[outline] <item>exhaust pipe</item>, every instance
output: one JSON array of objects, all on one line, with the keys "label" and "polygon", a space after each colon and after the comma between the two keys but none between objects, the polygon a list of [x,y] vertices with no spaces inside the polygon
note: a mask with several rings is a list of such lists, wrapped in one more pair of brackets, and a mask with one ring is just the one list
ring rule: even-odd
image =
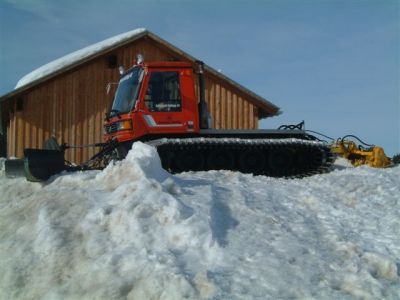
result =
[{"label": "exhaust pipe", "polygon": [[204,63],[201,61],[196,61],[196,62],[198,66],[198,70],[199,92],[199,102],[198,107],[199,113],[200,129],[208,129],[210,128],[209,121],[209,114],[207,104],[205,100],[205,90],[204,69]]}]

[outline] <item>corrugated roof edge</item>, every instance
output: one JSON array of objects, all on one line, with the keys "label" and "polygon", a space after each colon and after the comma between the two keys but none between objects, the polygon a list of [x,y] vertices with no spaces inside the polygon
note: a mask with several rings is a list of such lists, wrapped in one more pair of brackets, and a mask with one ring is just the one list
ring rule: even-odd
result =
[{"label": "corrugated roof edge", "polygon": [[[44,75],[33,80],[26,84],[18,86],[12,91],[0,97],[0,102],[6,99],[14,96],[36,85],[71,69],[87,61],[95,58],[105,53],[143,37],[148,36],[154,40],[162,44],[194,63],[197,59],[194,57],[173,45],[155,34],[144,28],[140,28],[129,32],[118,35],[73,52],[42,66],[21,78],[20,81],[27,77],[31,74],[39,70],[64,59],[88,48],[95,46],[113,38],[136,31],[137,33],[101,49],[98,51],[82,57],[79,59],[55,69],[55,71]],[[260,119],[270,116],[275,116],[281,114],[280,108],[273,104],[269,101],[253,92],[209,66],[205,64],[205,70],[217,77],[231,84],[244,93],[249,95],[257,101],[263,109],[267,111],[268,113],[261,115]]]}]

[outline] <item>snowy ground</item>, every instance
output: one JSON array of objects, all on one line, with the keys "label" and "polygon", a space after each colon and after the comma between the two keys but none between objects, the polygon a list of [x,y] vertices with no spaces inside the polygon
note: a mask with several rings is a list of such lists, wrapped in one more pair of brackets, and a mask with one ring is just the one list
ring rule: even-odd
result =
[{"label": "snowy ground", "polygon": [[190,173],[173,176],[161,170],[159,159],[153,148],[137,143],[126,159],[104,170],[61,175],[44,184],[27,182],[23,179],[7,179],[0,170],[0,299],[312,299],[400,299],[400,167],[382,170],[365,167],[354,169],[343,165],[331,173],[297,180],[275,179],[261,176],[255,177],[227,171]]}]

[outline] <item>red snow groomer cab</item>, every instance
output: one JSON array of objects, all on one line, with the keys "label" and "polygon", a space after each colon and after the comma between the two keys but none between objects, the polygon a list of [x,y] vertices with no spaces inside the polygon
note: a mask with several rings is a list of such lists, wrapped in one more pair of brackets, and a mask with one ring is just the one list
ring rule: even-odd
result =
[{"label": "red snow groomer cab", "polygon": [[138,64],[124,73],[120,79],[113,103],[104,127],[104,137],[106,142],[115,139],[121,142],[130,142],[147,137],[153,139],[158,136],[164,137],[175,135],[200,134],[198,103],[195,94],[195,85],[192,65],[187,62],[153,62]]}]

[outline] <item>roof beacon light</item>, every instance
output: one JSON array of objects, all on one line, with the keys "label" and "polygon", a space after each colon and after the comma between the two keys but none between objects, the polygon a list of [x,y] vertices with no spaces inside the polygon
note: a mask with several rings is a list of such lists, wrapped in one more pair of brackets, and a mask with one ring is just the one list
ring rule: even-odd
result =
[{"label": "roof beacon light", "polygon": [[142,64],[144,61],[144,56],[141,54],[137,54],[136,63],[138,64]]}]

